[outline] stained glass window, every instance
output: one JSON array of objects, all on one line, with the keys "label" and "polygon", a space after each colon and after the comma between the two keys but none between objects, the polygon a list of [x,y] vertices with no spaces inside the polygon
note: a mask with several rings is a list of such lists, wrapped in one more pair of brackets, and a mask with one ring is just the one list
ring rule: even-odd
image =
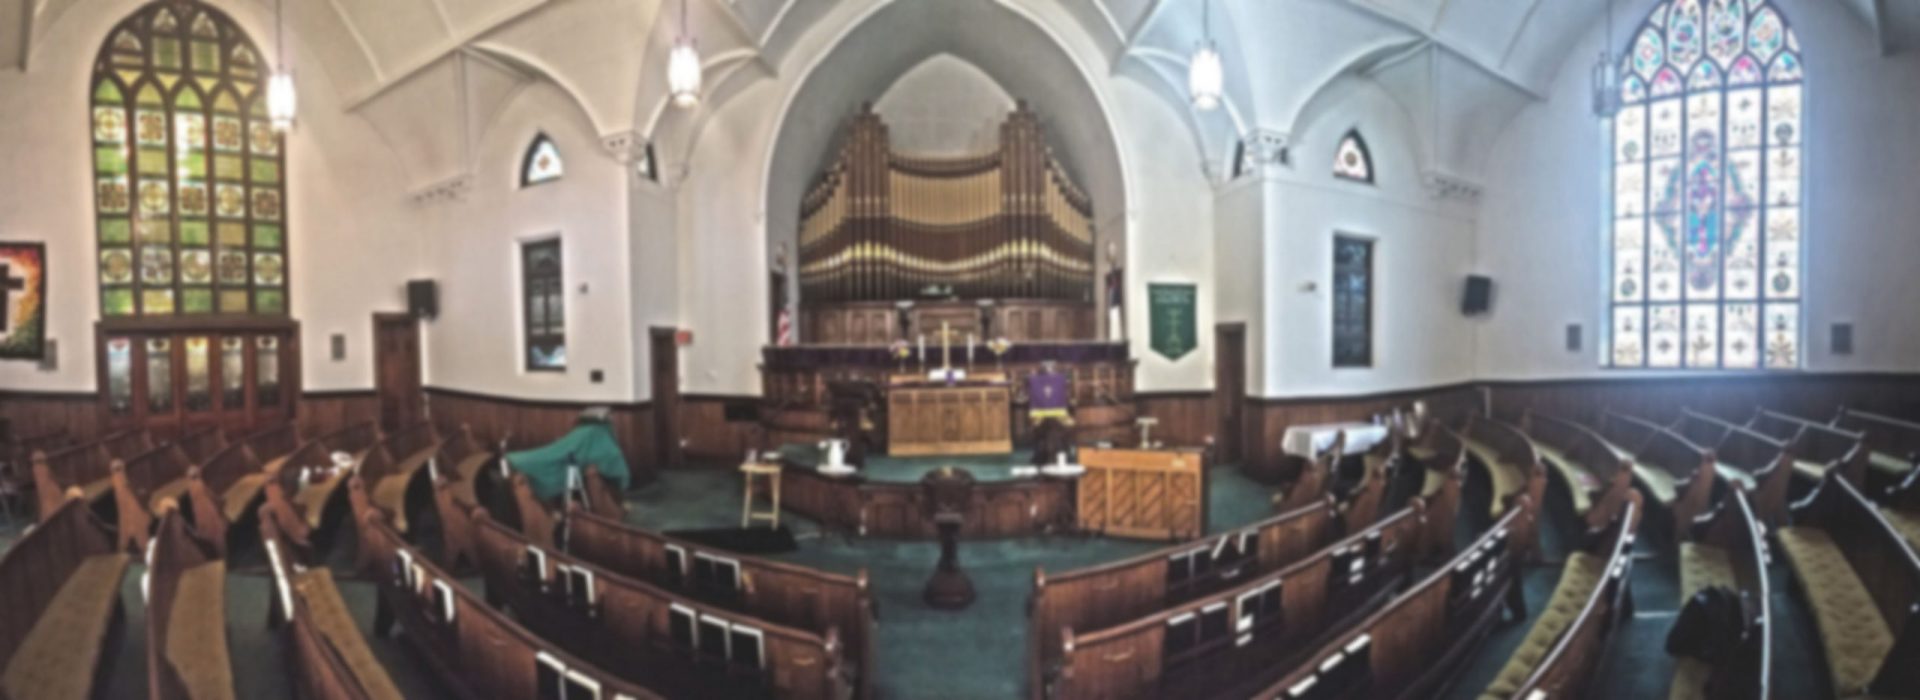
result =
[{"label": "stained glass window", "polygon": [[1363,138],[1357,130],[1351,130],[1342,137],[1336,153],[1333,171],[1335,177],[1365,183],[1373,183],[1374,173],[1370,152]]},{"label": "stained glass window", "polygon": [[1367,239],[1336,235],[1334,247],[1333,288],[1333,366],[1338,367],[1372,367],[1371,339],[1373,263],[1373,242]]},{"label": "stained glass window", "polygon": [[522,164],[521,185],[524,187],[556,180],[564,174],[564,164],[556,147],[546,135],[542,134],[536,136],[527,151]]},{"label": "stained glass window", "polygon": [[152,3],[112,28],[98,56],[92,78],[92,132],[102,317],[234,314],[286,315],[283,142],[266,117],[258,50],[247,35],[222,12],[194,0]]},{"label": "stained glass window", "polygon": [[522,274],[524,305],[524,339],[527,369],[531,371],[563,371],[566,366],[565,314],[563,298],[561,243],[558,238],[522,244]]},{"label": "stained glass window", "polygon": [[1802,365],[1800,310],[1803,239],[1801,197],[1803,70],[1799,41],[1778,9],[1767,0],[1664,0],[1638,29],[1620,68],[1622,108],[1613,122],[1610,244],[1610,366],[1631,368],[1792,369]]}]

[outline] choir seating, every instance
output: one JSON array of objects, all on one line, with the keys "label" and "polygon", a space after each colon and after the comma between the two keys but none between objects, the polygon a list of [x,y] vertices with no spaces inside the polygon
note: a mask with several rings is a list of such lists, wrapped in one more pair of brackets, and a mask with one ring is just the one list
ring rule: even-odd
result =
[{"label": "choir seating", "polygon": [[1553,698],[1578,698],[1591,688],[1592,678],[1618,625],[1632,617],[1632,601],[1629,591],[1635,533],[1640,520],[1642,498],[1636,491],[1620,502],[1604,531],[1590,532],[1583,547],[1569,555],[1556,588],[1523,641],[1480,698],[1486,700]]},{"label": "choir seating", "polygon": [[32,457],[33,478],[40,517],[42,522],[62,506],[69,488],[78,487],[84,499],[91,504],[102,499],[112,491],[112,462],[117,459],[124,460],[152,449],[154,445],[150,435],[143,430],[129,430],[109,435],[97,441],[73,446],[52,452],[38,451]]},{"label": "choir seating", "polygon": [[288,458],[275,479],[310,530],[321,529],[327,510],[347,478],[349,470],[335,470],[325,476],[308,480],[305,467],[324,467],[332,464],[331,454],[344,451],[356,465],[375,449],[384,437],[376,420],[349,425],[301,445]]},{"label": "choir seating", "polygon": [[1717,663],[1683,657],[1676,660],[1670,700],[1703,700],[1707,698],[1769,698],[1773,620],[1770,609],[1771,592],[1767,569],[1767,546],[1762,526],[1744,492],[1733,490],[1696,528],[1689,540],[1681,544],[1679,552],[1679,604],[1683,605],[1698,592],[1717,585],[1744,594],[1748,626],[1735,649]]},{"label": "choir seating", "polygon": [[261,432],[231,444],[188,470],[187,487],[195,529],[225,550],[230,527],[253,510],[269,480],[276,476],[302,444],[295,424],[288,423]]},{"label": "choir seating", "polygon": [[1794,505],[1792,526],[1777,530],[1778,541],[1793,572],[1797,591],[1814,616],[1821,649],[1836,698],[1920,697],[1920,619],[1920,557],[1849,481],[1830,474],[1810,497]]},{"label": "choir seating", "polygon": [[1653,502],[1668,511],[1671,537],[1676,543],[1684,538],[1696,516],[1707,511],[1713,500],[1714,486],[1717,480],[1717,460],[1712,450],[1695,444],[1662,426],[1607,410],[1603,412],[1597,432],[1613,446],[1626,449],[1634,458],[1633,470],[1635,482]]},{"label": "choir seating", "polygon": [[1298,700],[1329,698],[1427,698],[1438,697],[1501,619],[1500,612],[1518,599],[1520,563],[1526,553],[1524,542],[1514,536],[1521,519],[1531,516],[1523,509],[1511,509],[1469,547],[1359,623],[1344,630],[1253,697]]},{"label": "choir seating", "polygon": [[364,700],[401,700],[402,696],[385,669],[374,656],[345,601],[340,594],[330,570],[324,566],[305,567],[272,517],[261,517],[260,522],[261,539],[268,556],[274,582],[270,622],[281,627],[288,668],[301,697]]},{"label": "choir seating", "polygon": [[1865,434],[1761,408],[1745,427],[1788,444],[1794,455],[1794,474],[1806,483],[1816,483],[1824,478],[1826,471],[1837,468],[1847,470],[1846,477],[1858,484],[1864,484],[1870,455],[1865,446]]},{"label": "choir seating", "polygon": [[1920,465],[1920,424],[1850,408],[1843,408],[1832,423],[1835,427],[1849,431],[1863,433],[1869,454],[1870,472],[1873,476],[1870,485],[1879,486],[1898,482],[1916,471],[1916,465]]},{"label": "choir seating", "polygon": [[18,699],[79,700],[92,696],[102,660],[111,657],[124,619],[120,596],[122,579],[131,557],[113,546],[111,531],[93,515],[83,495],[76,489],[57,507],[41,512],[41,522],[0,555],[0,600],[6,600],[6,615],[0,615],[0,695]]},{"label": "choir seating", "polygon": [[842,699],[853,691],[838,632],[830,628],[825,635],[777,624],[644,583],[529,540],[475,508],[473,516],[477,555],[489,599],[504,603],[531,631],[594,664],[668,697],[780,698],[794,700]]},{"label": "choir seating", "polygon": [[[1246,578],[1232,587],[1114,626],[1096,630],[1063,629],[1055,654],[1062,660],[1057,675],[1036,691],[1054,698],[1242,698],[1271,683],[1313,649],[1378,608],[1412,575],[1414,563],[1420,558],[1429,529],[1423,507],[1418,503],[1273,573]],[[1525,497],[1516,501],[1516,508],[1532,509]]]},{"label": "choir seating", "polygon": [[148,573],[144,574],[147,596],[146,645],[150,699],[156,700],[236,698],[226,630],[226,565],[213,542],[201,538],[186,522],[175,500],[165,500],[155,511],[161,522],[146,552]]},{"label": "choir seating", "polygon": [[1545,485],[1545,470],[1531,440],[1520,430],[1509,424],[1477,414],[1469,414],[1465,427],[1459,434],[1469,454],[1487,471],[1492,488],[1491,516],[1496,519],[1523,494],[1536,504],[1542,503]]},{"label": "choir seating", "polygon": [[541,638],[486,603],[430,561],[421,550],[408,545],[386,521],[387,515],[374,508],[356,517],[359,546],[365,551],[366,573],[373,576],[381,588],[373,631],[386,636],[396,624],[405,630],[404,637],[453,697],[469,700],[540,700],[571,697],[576,693],[583,697],[650,699],[663,697],[641,686],[621,679]]},{"label": "choir seating", "polygon": [[875,607],[864,566],[852,577],[720,550],[628,525],[618,519],[590,512],[574,503],[567,512],[565,553],[608,571],[773,623],[812,631],[824,637],[837,630],[860,697],[869,699],[875,659]]},{"label": "choir seating", "polygon": [[1597,499],[1604,499],[1606,491],[1632,489],[1632,457],[1608,442],[1596,432],[1580,424],[1529,410],[1522,418],[1519,430],[1531,439],[1535,448],[1568,488],[1574,512],[1582,518],[1588,518]]},{"label": "choir seating", "polygon": [[[1794,456],[1787,444],[1746,428],[1703,414],[1684,409],[1674,431],[1690,436],[1689,440],[1712,449],[1716,457],[1716,468],[1720,479],[1749,493],[1756,515],[1770,527],[1786,522],[1788,494],[1793,472]],[[1700,442],[1711,437],[1715,442]]]}]

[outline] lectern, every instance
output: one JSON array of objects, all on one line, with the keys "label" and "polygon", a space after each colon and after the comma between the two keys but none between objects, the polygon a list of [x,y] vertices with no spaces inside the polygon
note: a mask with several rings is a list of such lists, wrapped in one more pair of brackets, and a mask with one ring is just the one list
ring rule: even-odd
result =
[{"label": "lectern", "polygon": [[953,610],[964,609],[974,601],[975,593],[969,577],[960,569],[957,559],[957,535],[971,500],[975,479],[970,472],[949,465],[928,473],[921,481],[928,511],[937,529],[941,547],[941,555],[935,571],[923,590],[923,598],[929,606],[939,609]]}]

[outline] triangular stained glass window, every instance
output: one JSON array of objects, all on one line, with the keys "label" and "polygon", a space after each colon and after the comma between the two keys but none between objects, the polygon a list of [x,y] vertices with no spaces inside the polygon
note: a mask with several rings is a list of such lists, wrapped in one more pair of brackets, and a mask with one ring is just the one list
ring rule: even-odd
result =
[{"label": "triangular stained glass window", "polygon": [[1344,179],[1370,184],[1374,182],[1374,171],[1369,150],[1364,140],[1357,131],[1349,131],[1342,139],[1336,152],[1333,172],[1335,176]]},{"label": "triangular stained glass window", "polygon": [[521,186],[524,187],[557,180],[564,174],[564,162],[553,142],[546,135],[542,134],[537,136],[529,147],[523,160]]}]

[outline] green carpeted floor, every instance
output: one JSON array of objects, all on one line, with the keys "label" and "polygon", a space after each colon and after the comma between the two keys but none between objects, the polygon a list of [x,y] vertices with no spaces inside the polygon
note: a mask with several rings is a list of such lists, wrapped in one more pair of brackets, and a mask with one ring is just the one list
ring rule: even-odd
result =
[{"label": "green carpeted floor", "polygon": [[[920,589],[938,557],[937,544],[824,536],[816,524],[788,512],[783,521],[799,539],[799,550],[774,558],[846,574],[866,567],[880,612],[876,686],[883,698],[1011,698],[1025,695],[1026,605],[1035,566],[1057,571],[1133,556],[1161,544],[1072,535],[963,543],[959,554],[979,596],[970,608],[960,612],[934,611],[920,602]],[[1678,604],[1675,559],[1664,532],[1641,536],[1632,586],[1638,614],[1622,628],[1596,676],[1593,697],[1664,698],[1673,665],[1664,652],[1664,638]],[[264,625],[272,581],[256,543],[243,542],[230,564],[226,613],[237,694],[250,699],[290,696],[280,637]],[[670,472],[629,497],[629,520],[640,527],[662,530],[737,527],[742,483],[736,470],[710,465]],[[1773,567],[1775,626],[1774,659],[1776,672],[1775,697],[1820,698],[1828,697],[1809,612],[1791,595],[1785,566]],[[128,624],[101,695],[112,698],[142,698],[147,694],[144,610],[137,564],[122,584]],[[1209,468],[1209,531],[1225,531],[1271,514],[1270,491],[1225,465]],[[1549,526],[1541,529],[1546,562],[1524,571],[1524,589],[1534,615],[1557,581],[1575,522],[1558,484],[1548,497]],[[1500,625],[1462,670],[1448,698],[1474,698],[1488,684],[1534,621],[1530,618]],[[925,471],[948,463],[970,468],[981,479],[1002,478],[1021,455],[1003,458],[876,460],[868,466],[874,477],[912,481]],[[378,639],[368,634],[371,647],[408,697],[438,697],[436,683],[400,639]],[[364,631],[371,628],[376,587],[347,575],[354,542],[345,530],[328,563],[340,576],[341,591]],[[1471,469],[1456,539],[1466,544],[1486,525],[1487,488],[1482,473]],[[20,525],[0,527],[0,550],[19,538]],[[432,522],[422,522],[420,532],[432,532]],[[478,579],[465,581],[478,591]]]}]

